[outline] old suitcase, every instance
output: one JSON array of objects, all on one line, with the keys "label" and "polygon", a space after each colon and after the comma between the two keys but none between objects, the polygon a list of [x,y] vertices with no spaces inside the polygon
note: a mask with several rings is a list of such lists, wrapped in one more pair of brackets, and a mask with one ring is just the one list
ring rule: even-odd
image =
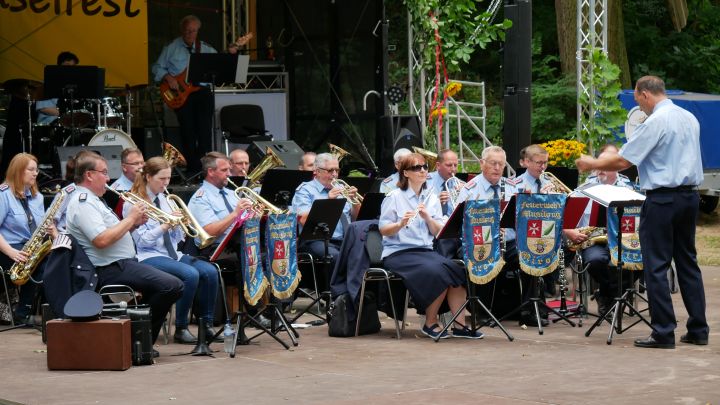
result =
[{"label": "old suitcase", "polygon": [[47,322],[47,364],[49,370],[127,370],[131,365],[131,321],[127,319],[111,320],[102,319],[88,322],[76,322],[68,320],[52,320]]}]

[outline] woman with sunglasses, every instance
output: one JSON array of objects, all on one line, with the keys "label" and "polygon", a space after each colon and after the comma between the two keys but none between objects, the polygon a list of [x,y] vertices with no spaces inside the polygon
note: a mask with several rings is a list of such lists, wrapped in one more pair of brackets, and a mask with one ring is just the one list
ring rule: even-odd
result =
[{"label": "woman with sunglasses", "polygon": [[[199,316],[204,319],[204,324],[198,326],[206,330],[206,339],[211,339],[215,333],[212,327],[219,281],[216,268],[210,263],[182,253],[177,250],[177,244],[186,237],[181,229],[150,219],[131,233],[137,249],[138,259],[143,263],[175,276],[184,283],[183,294],[176,304],[176,313],[174,343],[193,344],[198,340],[188,329],[188,316],[197,292],[199,304]],[[136,177],[131,192],[143,198],[166,212],[171,213],[172,209],[163,191],[169,183],[171,175],[171,166],[163,157],[153,157],[147,161]],[[131,210],[132,204],[123,204],[124,216]]]},{"label": "woman with sunglasses", "polygon": [[[446,300],[450,310],[456,313],[466,300],[466,270],[433,250],[433,239],[443,225],[442,211],[439,199],[436,194],[437,190],[428,190],[426,183],[428,167],[421,154],[413,153],[403,159],[398,170],[399,175],[398,188],[389,193],[383,201],[379,223],[379,229],[383,237],[383,264],[385,268],[403,277],[404,283],[408,289],[419,312],[424,312],[426,316],[421,332],[431,338],[446,338],[450,336],[445,332],[441,333],[441,328],[438,324],[438,313]],[[452,330],[452,337],[476,339],[483,338],[482,332],[469,330],[464,324],[464,316],[459,316]]]},{"label": "woman with sunglasses", "polygon": [[[4,183],[0,185],[0,253],[0,265],[7,272],[15,262],[24,263],[29,257],[22,249],[35,230],[40,225],[44,215],[44,202],[43,195],[39,192],[36,180],[38,173],[38,161],[35,156],[25,153],[21,153],[14,156],[9,164]],[[36,290],[36,284],[31,280],[21,287],[20,291],[19,302],[14,314],[16,322],[27,324]],[[36,280],[42,279],[43,266],[41,263],[31,277]]]}]

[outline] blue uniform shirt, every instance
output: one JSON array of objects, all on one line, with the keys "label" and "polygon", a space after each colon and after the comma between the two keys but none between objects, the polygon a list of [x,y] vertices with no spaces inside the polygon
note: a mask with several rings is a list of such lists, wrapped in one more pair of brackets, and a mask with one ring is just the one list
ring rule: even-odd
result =
[{"label": "blue uniform shirt", "polygon": [[127,178],[123,173],[120,178],[119,178],[114,182],[112,183],[110,187],[114,190],[119,191],[127,191],[131,190],[133,183],[132,181]]},{"label": "blue uniform shirt", "polygon": [[638,126],[630,139],[621,149],[619,154],[624,158],[638,167],[641,190],[650,190],[662,187],[675,187],[685,185],[700,185],[703,180],[703,172],[699,139],[700,133],[699,124],[696,118],[688,111],[675,105],[670,99],[666,99],[655,105],[652,113],[643,123]]},{"label": "blue uniform shirt", "polygon": [[[188,204],[188,208],[199,223],[203,227],[211,223],[219,221],[228,216],[235,208],[239,201],[234,191],[227,188],[223,188],[226,194],[225,196],[232,210],[228,211],[219,188],[204,180],[202,185],[192,196]],[[215,239],[219,242],[225,237],[231,228],[231,226]],[[194,240],[198,245],[198,239]]]},{"label": "blue uniform shirt", "polygon": [[379,192],[386,194],[393,190],[397,188],[397,184],[399,180],[399,174],[400,173],[396,172],[391,175],[383,180],[380,186]]},{"label": "blue uniform shirt", "polygon": [[40,124],[48,124],[52,122],[58,118],[57,116],[49,115],[39,111],[40,109],[47,108],[56,108],[58,100],[56,97],[52,99],[40,100],[36,102],[36,111],[38,112],[37,123]]},{"label": "blue uniform shirt", "polygon": [[[442,210],[438,196],[427,189],[423,190],[419,196],[409,187],[405,190],[397,189],[388,194],[382,202],[379,226],[382,227],[399,221],[407,211],[415,211],[418,205],[427,199],[425,203],[426,209],[434,220],[443,222]],[[401,228],[399,232],[391,236],[383,236],[382,244],[383,246],[382,259],[398,251],[413,248],[423,248],[432,249],[434,237],[431,233],[425,221],[418,215],[410,225]]]},{"label": "blue uniform shirt", "polygon": [[[140,226],[131,233],[136,246],[138,259],[143,260],[156,256],[170,257],[164,243],[163,235],[165,231],[161,228],[160,223],[150,217],[146,223]],[[173,246],[184,240],[184,233],[179,226],[169,229],[170,238]],[[160,193],[159,198],[160,208],[167,213],[173,212],[164,193]],[[123,217],[127,217],[132,207],[130,204],[123,204]],[[147,191],[149,199],[153,204],[156,196],[148,189]],[[182,253],[175,249],[178,259],[182,257]]]},{"label": "blue uniform shirt", "polygon": [[[533,177],[527,170],[522,174],[516,178],[521,181],[516,185],[516,189],[518,193],[522,192],[537,193],[538,191],[536,182],[537,178]],[[540,187],[541,189],[546,185],[551,182],[541,177],[540,179],[541,183]]]},{"label": "blue uniform shirt", "polygon": [[[23,206],[18,198],[14,196],[13,192],[7,184],[2,184],[0,187],[0,233],[8,244],[15,245],[24,243],[30,239],[31,234],[28,222],[28,218]],[[30,211],[35,222],[36,226],[40,226],[44,213],[44,204],[43,195],[39,192],[33,198],[28,188],[25,192]]]},{"label": "blue uniform shirt", "polygon": [[[494,197],[494,191],[490,182],[481,174],[479,174],[465,184],[462,188],[458,197],[458,203],[468,200],[486,200]],[[509,202],[513,195],[517,193],[516,184],[519,180],[501,177],[499,183],[498,196]],[[514,229],[509,228],[505,230],[505,241],[516,240],[516,234]]]},{"label": "blue uniform shirt", "polygon": [[[317,199],[328,199],[329,190],[324,187],[318,180],[314,179],[310,181],[301,183],[296,190],[292,202],[292,206],[296,213],[299,215],[309,212],[313,203]],[[344,232],[342,221],[339,220],[331,239],[342,239]],[[351,204],[346,202],[342,212],[349,224],[351,221]],[[336,198],[343,198],[341,194]]]},{"label": "blue uniform shirt", "polygon": [[97,236],[109,228],[121,222],[113,211],[97,196],[85,187],[77,186],[77,190],[69,197],[70,200],[67,207],[67,231],[76,238],[94,266],[105,266],[123,259],[131,259],[136,257],[135,247],[130,233],[125,233],[118,241],[103,249],[97,248],[91,243]]},{"label": "blue uniform shirt", "polygon": [[[593,185],[602,184],[596,175],[592,175],[587,178],[586,181],[570,194],[571,197],[576,197],[578,196],[583,197],[584,195],[578,191]],[[577,224],[577,228],[588,226],[590,221],[592,205],[592,201],[589,201],[584,211]],[[634,190],[634,184],[628,177],[618,172],[616,180],[613,185],[621,187],[625,187]]]},{"label": "blue uniform shirt", "polygon": [[437,195],[443,191],[443,186],[445,181],[436,170],[435,172],[428,173],[427,182],[427,188],[433,191]]},{"label": "blue uniform shirt", "polygon": [[[172,76],[176,76],[186,69],[188,65],[190,57],[190,53],[182,37],[178,37],[163,48],[158,59],[152,67],[152,71],[153,77],[156,82],[161,82],[166,74],[170,74]],[[201,40],[200,53],[218,53],[215,49]],[[193,43],[192,49],[195,53],[195,47]]]},{"label": "blue uniform shirt", "polygon": [[[74,182],[67,186],[63,188],[63,192],[65,192],[66,196],[57,211],[54,217],[55,226],[59,232],[65,232],[67,227],[66,220],[67,207],[70,200],[71,194],[75,192],[77,188]],[[61,194],[59,192],[54,198],[52,204],[54,204]]]}]

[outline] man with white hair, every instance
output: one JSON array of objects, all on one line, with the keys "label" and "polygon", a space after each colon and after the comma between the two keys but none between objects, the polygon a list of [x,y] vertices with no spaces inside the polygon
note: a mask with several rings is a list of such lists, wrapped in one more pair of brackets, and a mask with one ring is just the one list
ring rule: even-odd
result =
[{"label": "man with white hair", "polygon": [[399,180],[399,174],[397,170],[399,170],[400,164],[403,158],[411,153],[411,151],[405,148],[400,148],[395,152],[393,156],[394,160],[394,164],[396,171],[391,175],[384,179],[380,186],[380,192],[386,194],[393,190],[397,188],[397,184]]}]

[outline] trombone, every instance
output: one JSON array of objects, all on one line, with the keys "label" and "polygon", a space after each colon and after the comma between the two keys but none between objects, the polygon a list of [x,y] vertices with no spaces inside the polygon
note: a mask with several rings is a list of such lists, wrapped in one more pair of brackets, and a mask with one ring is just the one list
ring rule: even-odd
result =
[{"label": "trombone", "polygon": [[282,214],[288,212],[277,207],[262,197],[250,188],[242,186],[238,186],[228,178],[228,183],[235,188],[235,193],[238,198],[246,198],[252,201],[252,207],[251,209],[259,218],[266,213],[275,214]]},{"label": "trombone", "polygon": [[208,234],[191,213],[185,203],[179,196],[172,194],[165,187],[166,198],[170,206],[173,211],[180,211],[182,214],[182,219],[179,224],[184,232],[188,237],[198,239],[199,243],[198,247],[201,249],[211,245],[215,241],[216,237]]},{"label": "trombone", "polygon": [[352,197],[349,190],[351,186],[343,180],[339,179],[333,179],[331,182],[332,187],[341,189],[341,193],[343,197],[347,199],[351,204],[351,205],[355,205],[362,204],[363,200],[362,196],[356,193],[356,196]]},{"label": "trombone", "polygon": [[167,224],[173,227],[182,223],[183,218],[172,214],[167,213],[138,195],[128,191],[119,192],[110,187],[109,185],[105,184],[106,189],[116,194],[127,203],[134,205],[144,206],[146,209],[146,215],[150,218],[162,224]]}]

